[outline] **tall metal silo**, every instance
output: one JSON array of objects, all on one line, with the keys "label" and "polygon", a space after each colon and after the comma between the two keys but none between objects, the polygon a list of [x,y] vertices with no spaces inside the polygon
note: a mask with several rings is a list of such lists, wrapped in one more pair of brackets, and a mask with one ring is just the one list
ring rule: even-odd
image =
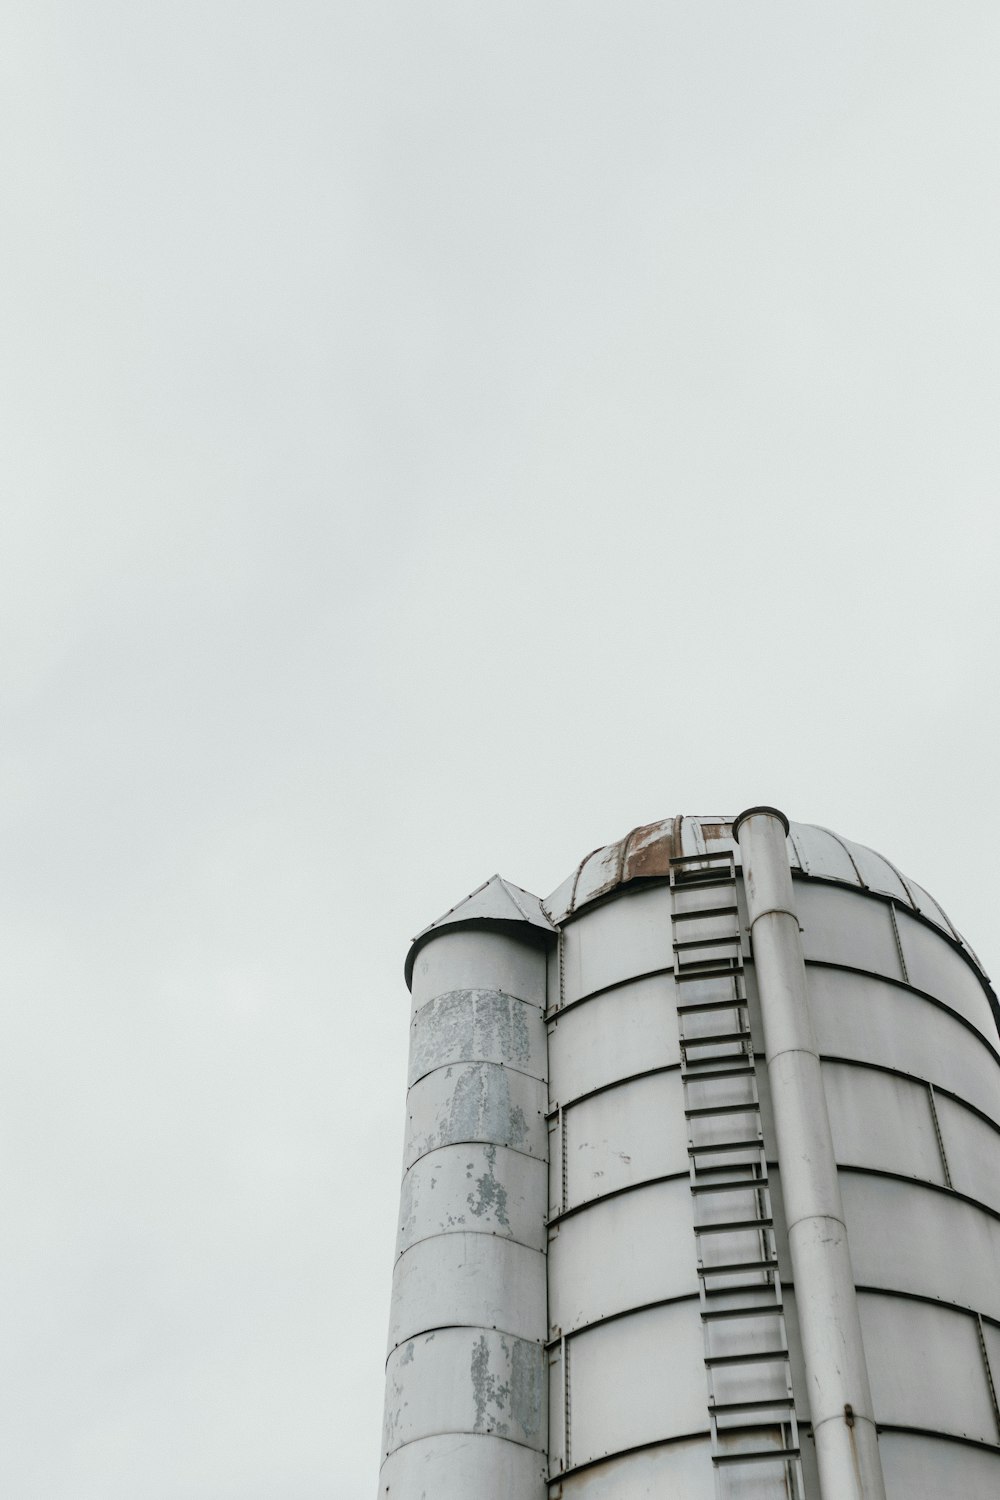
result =
[{"label": "tall metal silo", "polygon": [[1000,1010],[977,959],[933,898],[871,850],[765,807],[730,818],[676,818],[644,827],[588,856],[544,903],[496,876],[417,938],[405,966],[413,997],[406,1144],[387,1376],[380,1500],[638,1500],[663,1495],[798,1500],[997,1500],[1000,1470]]}]

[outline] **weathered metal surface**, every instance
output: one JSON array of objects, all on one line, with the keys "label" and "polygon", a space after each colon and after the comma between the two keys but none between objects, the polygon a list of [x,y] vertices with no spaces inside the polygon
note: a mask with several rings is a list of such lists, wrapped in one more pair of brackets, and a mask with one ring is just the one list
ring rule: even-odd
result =
[{"label": "weathered metal surface", "polygon": [[989,1443],[997,1443],[996,1420],[983,1372],[975,1319],[970,1315],[927,1303],[862,1293],[859,1302],[874,1396],[881,1424],[914,1427]]},{"label": "weathered metal surface", "polygon": [[536,1450],[490,1435],[447,1432],[410,1443],[400,1448],[383,1463],[379,1483],[379,1500],[482,1500],[545,1500],[547,1493],[544,1460]]},{"label": "weathered metal surface", "polygon": [[1000,1215],[1000,1128],[986,1121],[956,1101],[938,1093],[935,1100],[944,1150],[947,1156],[952,1188],[986,1204]]},{"label": "weathered metal surface", "polygon": [[936,931],[902,911],[896,916],[908,981],[911,985],[936,997],[970,1021],[995,1046],[1000,1042],[987,997],[973,970],[958,952],[942,940]]},{"label": "weathered metal surface", "polygon": [[[634,829],[623,838],[588,854],[577,869],[541,905],[556,925],[631,882],[665,878],[671,858],[710,849],[735,848],[731,833],[732,820],[723,816],[669,818]],[[878,892],[920,912],[962,945],[973,962],[976,956],[936,901],[879,853],[816,825],[791,823],[788,844],[791,869],[809,877]]]},{"label": "weathered metal surface", "polygon": [[998,1459],[996,1453],[949,1441],[919,1434],[883,1431],[880,1437],[880,1448],[889,1495],[895,1500],[980,1500],[997,1500]]},{"label": "weathered metal surface", "polygon": [[[825,1500],[879,1500],[885,1493],[870,1389],[832,1134],[824,1097],[822,1067],[809,1007],[802,939],[788,859],[787,820],[774,810],[760,808],[742,815],[737,824],[765,1046],[786,1219],[821,1486]],[[830,891],[839,901],[847,893]]]},{"label": "weathered metal surface", "polygon": [[574,1464],[600,1459],[638,1445],[708,1430],[704,1380],[702,1334],[697,1299],[653,1308],[585,1330],[568,1341],[572,1400],[571,1458]]},{"label": "weathered metal surface", "polygon": [[539,1008],[496,989],[457,989],[431,999],[416,1012],[411,1027],[408,1083],[412,1084],[433,1069],[458,1062],[485,1061],[505,1065],[539,1078],[546,1077],[546,1038],[544,1022]]},{"label": "weathered metal surface", "polygon": [[618,901],[593,908],[585,922],[571,923],[564,932],[564,1000],[571,1002],[600,989],[651,971],[672,968],[673,957],[671,941],[669,889],[664,886],[635,891],[628,901]]},{"label": "weathered metal surface", "polygon": [[383,1454],[387,1455],[406,1444],[443,1431],[494,1435],[545,1453],[547,1438],[546,1430],[545,1349],[538,1344],[486,1329],[443,1328],[404,1342],[393,1353],[387,1362]]},{"label": "weathered metal surface", "polygon": [[687,1171],[688,1158],[679,1073],[675,1071],[643,1077],[606,1089],[563,1111],[566,1208],[658,1176]]},{"label": "weathered metal surface", "polygon": [[414,939],[406,959],[405,974],[407,985],[411,984],[415,963],[423,947],[448,927],[478,930],[504,930],[512,927],[521,943],[530,937],[542,942],[550,942],[553,936],[553,928],[539,898],[495,874],[463,900],[426,928]]},{"label": "weathered metal surface", "polygon": [[869,899],[860,893],[844,889],[803,882],[795,886],[795,902],[802,931],[801,940],[806,960],[840,964],[898,980],[904,979],[888,906],[884,902]]},{"label": "weathered metal surface", "polygon": [[698,1288],[693,1248],[692,1216],[687,1178],[653,1184],[607,1200],[561,1222],[550,1243],[550,1337],[558,1329],[564,1333],[627,1310],[672,1297],[696,1296]]},{"label": "weathered metal surface", "polygon": [[634,1452],[622,1458],[608,1460],[569,1475],[562,1481],[561,1500],[649,1500],[653,1497],[676,1497],[685,1500],[718,1500],[707,1436],[703,1439],[667,1444]]},{"label": "weathered metal surface", "polygon": [[403,1177],[397,1255],[417,1241],[454,1230],[483,1233],[513,1239],[540,1251],[546,1248],[546,1229],[539,1207],[545,1196],[546,1163],[497,1145],[464,1143],[441,1148],[419,1159]]},{"label": "weathered metal surface", "polygon": [[412,1010],[413,1014],[427,1001],[450,990],[466,988],[495,989],[541,1007],[546,1004],[546,954],[540,949],[523,943],[504,932],[444,928],[418,952],[412,974]]},{"label": "weathered metal surface", "polygon": [[850,1058],[906,1072],[967,1099],[1000,1124],[1000,1064],[974,1033],[939,1008],[922,1002],[905,989],[866,975],[813,967],[808,970],[810,1005],[822,1055]]},{"label": "weathered metal surface", "polygon": [[869,1068],[827,1063],[822,1070],[837,1160],[841,1163],[905,1175],[945,1186],[946,1180],[926,1084]]},{"label": "weathered metal surface", "polygon": [[545,1337],[545,1256],[505,1238],[469,1232],[453,1232],[415,1243],[395,1264],[388,1349],[429,1330],[453,1326],[492,1328],[540,1343]]},{"label": "weathered metal surface", "polygon": [[543,1160],[548,1152],[545,1126],[546,1088],[542,1081],[494,1063],[461,1063],[433,1071],[414,1085],[409,1094],[404,1164],[410,1165],[421,1156],[438,1147],[463,1142],[482,1142],[509,1146]]},{"label": "weathered metal surface", "polygon": [[964,1200],[919,1184],[846,1171],[840,1175],[857,1285],[890,1289],[950,1302],[1000,1320],[1000,1221]]},{"label": "weathered metal surface", "polygon": [[613,1081],[655,1067],[679,1065],[680,1056],[674,1002],[675,983],[671,973],[630,982],[592,998],[560,1015],[554,1023],[549,1051],[550,1101],[568,1104],[581,1095]]}]

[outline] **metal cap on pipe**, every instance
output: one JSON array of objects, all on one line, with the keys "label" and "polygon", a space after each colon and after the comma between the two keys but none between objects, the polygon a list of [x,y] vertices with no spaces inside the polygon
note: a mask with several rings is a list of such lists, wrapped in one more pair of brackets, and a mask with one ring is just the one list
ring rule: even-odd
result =
[{"label": "metal cap on pipe", "polygon": [[759,805],[750,807],[739,813],[732,823],[732,836],[734,841],[738,841],[739,828],[741,823],[752,816],[761,815],[767,815],[775,817],[782,823],[786,837],[788,836],[790,829],[789,821],[786,815],[779,809],[773,806],[765,805]]}]

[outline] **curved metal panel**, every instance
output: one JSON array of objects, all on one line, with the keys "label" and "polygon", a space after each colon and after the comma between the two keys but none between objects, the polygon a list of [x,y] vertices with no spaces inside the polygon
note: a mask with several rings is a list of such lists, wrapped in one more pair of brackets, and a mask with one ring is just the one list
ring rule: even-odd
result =
[{"label": "curved metal panel", "polygon": [[549,1242],[549,1300],[550,1336],[578,1329],[597,1320],[662,1299],[697,1295],[696,1252],[689,1184],[686,1178],[649,1185],[604,1201],[561,1221]]},{"label": "curved metal panel", "polygon": [[884,857],[867,847],[849,840],[844,840],[864,884],[871,889],[894,897],[911,906],[909,891],[897,872]]},{"label": "curved metal panel", "polygon": [[500,1063],[539,1078],[546,1077],[546,1040],[545,1025],[540,1008],[498,990],[474,989],[451,990],[427,1002],[416,1012],[411,1027],[408,1081],[410,1085],[437,1067],[457,1062],[484,1061]]},{"label": "curved metal panel", "polygon": [[822,1054],[852,1058],[902,1070],[959,1095],[1000,1123],[1000,1062],[965,1026],[913,993],[870,976],[812,966],[807,971],[810,1006]]},{"label": "curved metal panel", "polygon": [[876,1418],[879,1424],[915,1427],[991,1443],[997,1442],[997,1428],[973,1316],[933,1304],[861,1293],[858,1301]]},{"label": "curved metal panel", "polygon": [[681,1082],[678,1070],[638,1078],[595,1094],[563,1111],[563,1158],[567,1208],[655,1177],[688,1170],[688,1156]]},{"label": "curved metal panel", "polygon": [[715,1478],[708,1437],[638,1451],[565,1476],[561,1481],[563,1500],[649,1500],[653,1496],[674,1497],[685,1500],[716,1500]]},{"label": "curved metal panel", "polygon": [[703,1339],[697,1299],[650,1309],[585,1330],[568,1341],[571,1400],[571,1463],[575,1465],[609,1456],[641,1444],[708,1431],[707,1387],[697,1373],[703,1371]]},{"label": "curved metal panel", "polygon": [[665,885],[629,892],[628,897],[591,908],[585,916],[569,924],[563,931],[564,999],[568,1002],[613,984],[655,970],[673,967],[670,891]]},{"label": "curved metal panel", "polygon": [[936,1098],[936,1107],[951,1178],[951,1185],[956,1189],[985,1203],[1000,1213],[1000,1130],[951,1099],[939,1094]]},{"label": "curved metal panel", "polygon": [[429,999],[450,990],[479,987],[498,990],[544,1008],[546,1000],[546,968],[544,952],[516,939],[492,931],[452,930],[445,928],[424,945],[416,956],[412,982],[412,1011],[416,1011]]},{"label": "curved metal panel", "polygon": [[439,1069],[421,1079],[409,1092],[404,1164],[408,1166],[425,1153],[443,1145],[476,1141],[508,1146],[544,1160],[548,1149],[544,1117],[546,1091],[543,1082],[493,1063],[469,1063]]},{"label": "curved metal panel", "polygon": [[807,882],[797,882],[795,896],[802,933],[802,947],[807,963],[811,960],[839,964],[896,979],[903,978],[889,907],[885,902],[867,897],[859,892]]},{"label": "curved metal panel", "polygon": [[545,1500],[547,1493],[543,1458],[532,1449],[492,1436],[446,1433],[411,1443],[399,1449],[383,1463],[379,1481],[379,1500],[477,1500]]},{"label": "curved metal panel", "polygon": [[546,1248],[544,1213],[547,1168],[544,1162],[499,1146],[465,1143],[441,1148],[418,1159],[404,1177],[402,1184],[397,1256],[419,1240],[454,1230],[491,1234],[516,1240],[538,1251]]},{"label": "curved metal panel", "polygon": [[835,836],[826,830],[815,825],[792,823],[790,830],[790,840],[793,849],[798,856],[797,864],[806,875],[833,880],[856,886],[860,883],[857,870],[851,860],[847,847]]},{"label": "curved metal panel", "polygon": [[859,1286],[893,1289],[939,1299],[995,1317],[1000,1317],[1000,1221],[955,1196],[913,1183],[841,1170],[840,1179],[856,1281]]},{"label": "curved metal panel", "polygon": [[906,1175],[945,1186],[946,1180],[927,1086],[889,1073],[843,1064],[824,1063],[823,1078],[837,1162]]},{"label": "curved metal panel", "polygon": [[907,1433],[883,1432],[878,1439],[889,1500],[995,1500],[1000,1490],[1000,1454],[944,1439]]},{"label": "curved metal panel", "polygon": [[508,1239],[475,1233],[453,1232],[414,1244],[395,1265],[388,1345],[390,1350],[421,1333],[453,1326],[492,1328],[539,1343],[544,1337],[546,1313],[545,1256]]},{"label": "curved metal panel", "polygon": [[398,1346],[387,1362],[383,1453],[388,1455],[403,1445],[441,1432],[492,1434],[542,1452],[546,1450],[545,1349],[539,1344],[484,1329],[448,1328],[429,1333]]},{"label": "curved metal panel", "polygon": [[906,968],[908,983],[936,997],[967,1019],[995,1046],[1000,1040],[987,996],[975,972],[964,958],[934,930],[903,912],[897,912],[897,920]]},{"label": "curved metal panel", "polygon": [[632,981],[597,996],[555,1018],[549,1036],[550,1099],[563,1104],[608,1083],[654,1067],[679,1064],[680,1058],[673,976],[665,974]]}]

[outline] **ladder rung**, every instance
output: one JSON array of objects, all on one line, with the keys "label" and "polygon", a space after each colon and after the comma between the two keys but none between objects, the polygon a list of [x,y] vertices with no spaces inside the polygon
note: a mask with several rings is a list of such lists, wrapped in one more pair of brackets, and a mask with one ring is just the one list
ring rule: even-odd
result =
[{"label": "ladder rung", "polygon": [[713,1106],[698,1106],[685,1109],[685,1117],[689,1119],[695,1119],[713,1116],[721,1116],[759,1111],[760,1105],[758,1100],[752,1100],[744,1103],[735,1103]]},{"label": "ladder rung", "polygon": [[750,1030],[744,1031],[732,1031],[709,1034],[703,1037],[686,1038],[681,1044],[683,1050],[693,1047],[703,1047],[738,1041],[748,1043],[752,1042]]},{"label": "ladder rung", "polygon": [[696,1058],[694,1069],[687,1069],[684,1074],[685,1079],[693,1082],[710,1081],[736,1076],[749,1076],[755,1074],[756,1070],[753,1062],[746,1062],[744,1054],[739,1054],[733,1061],[735,1066],[719,1066],[725,1059],[704,1059],[701,1066]]},{"label": "ladder rung", "polygon": [[[754,1193],[761,1188],[768,1188],[768,1178],[737,1178],[732,1182],[692,1182],[691,1187],[691,1193]],[[732,1167],[726,1167],[726,1172],[732,1172]]]},{"label": "ladder rung", "polygon": [[761,1258],[756,1260],[721,1263],[717,1265],[709,1265],[699,1264],[698,1269],[699,1276],[712,1276],[731,1275],[746,1271],[769,1271],[777,1268],[777,1258]]},{"label": "ladder rung", "polygon": [[730,944],[738,944],[740,940],[740,934],[738,930],[734,932],[722,932],[715,935],[698,938],[674,940],[672,945],[674,952],[687,952],[698,949],[714,948]]},{"label": "ladder rung", "polygon": [[763,1146],[763,1140],[761,1134],[753,1138],[699,1145],[689,1144],[688,1149],[689,1157],[700,1155],[715,1155],[740,1150],[748,1150]]},{"label": "ladder rung", "polygon": [[735,995],[729,998],[721,1000],[682,1002],[678,1003],[676,1008],[679,1015],[683,1015],[701,1012],[710,1012],[725,1009],[744,1008],[748,1005],[746,996]]},{"label": "ladder rung", "polygon": [[734,960],[727,963],[706,962],[703,966],[693,964],[674,970],[674,978],[680,982],[687,982],[709,978],[720,977],[730,978],[740,975],[742,971],[741,967]]},{"label": "ladder rung", "polygon": [[[709,1411],[712,1416],[783,1410],[793,1406],[793,1398],[789,1393],[771,1398],[760,1398],[749,1400],[726,1402],[709,1402]],[[752,1424],[756,1425],[777,1425],[775,1424]]]},{"label": "ladder rung", "polygon": [[719,850],[672,857],[670,861],[670,871],[686,868],[694,864],[704,865],[713,863],[718,864],[724,862],[728,868],[734,868],[734,856],[729,850]]},{"label": "ladder rung", "polygon": [[[762,1317],[784,1318],[783,1304],[775,1302],[770,1304],[763,1303],[745,1307],[725,1308],[703,1308],[701,1314],[703,1321],[718,1321],[737,1318]],[[757,1292],[770,1290],[770,1286],[762,1284],[752,1288]]]},{"label": "ladder rung", "polygon": [[701,1235],[761,1229],[773,1229],[773,1220],[769,1216],[760,1218],[737,1220],[709,1224],[701,1226],[695,1224],[694,1229],[695,1234]]},{"label": "ladder rung", "polygon": [[717,1355],[706,1355],[704,1361],[706,1366],[717,1367],[736,1367],[749,1364],[760,1363],[789,1362],[789,1352],[786,1348],[737,1354]]},{"label": "ladder rung", "polygon": [[800,1450],[799,1446],[787,1447],[758,1450],[748,1450],[731,1453],[719,1453],[713,1454],[713,1463],[720,1465],[725,1465],[756,1462],[770,1460],[776,1462],[782,1462],[800,1457]]},{"label": "ladder rung", "polygon": [[738,915],[738,906],[734,903],[694,909],[690,911],[674,912],[672,919],[675,923],[681,921],[696,919],[708,918],[725,915]]}]

